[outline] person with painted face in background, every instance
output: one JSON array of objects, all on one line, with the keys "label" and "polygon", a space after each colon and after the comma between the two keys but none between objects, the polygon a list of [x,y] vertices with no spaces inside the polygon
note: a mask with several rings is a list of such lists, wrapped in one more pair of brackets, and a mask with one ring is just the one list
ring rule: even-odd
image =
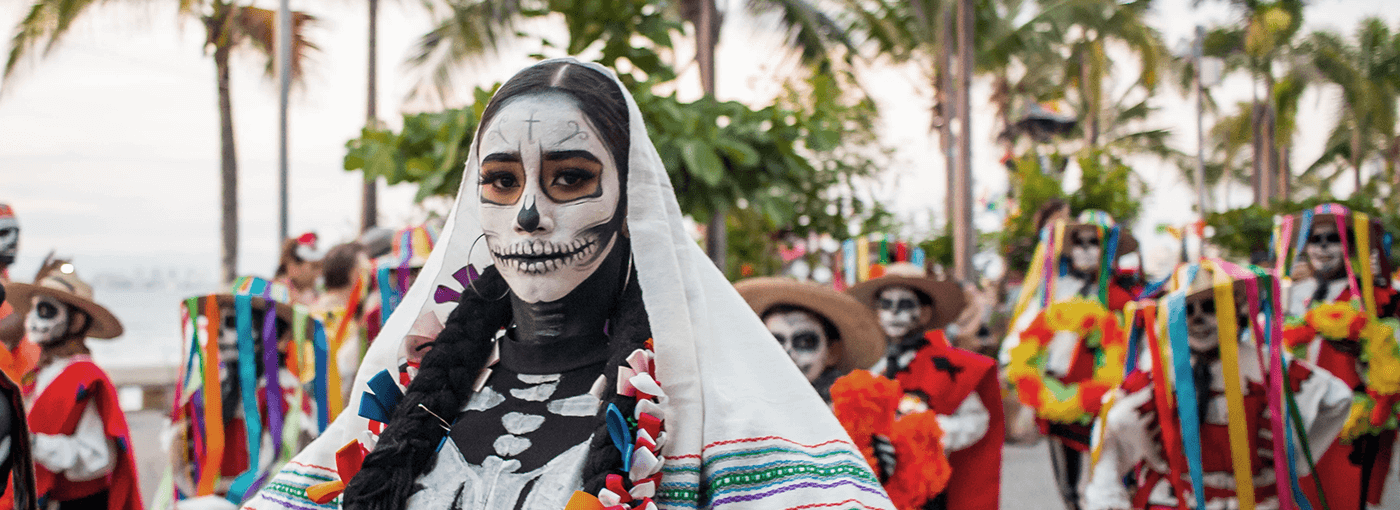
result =
[{"label": "person with painted face in background", "polygon": [[958,316],[966,304],[964,292],[959,283],[929,279],[922,268],[906,262],[889,265],[884,275],[853,286],[846,292],[873,312],[886,336],[886,354],[869,370],[899,383],[904,395],[897,410],[903,415],[932,410],[943,433],[941,442],[953,471],[945,492],[930,508],[968,509],[998,509],[1000,479],[1001,463],[1001,448],[1004,438],[1004,420],[994,361],[990,358],[951,346],[942,329]]},{"label": "person with painted face in background", "polygon": [[844,294],[818,284],[799,282],[784,278],[760,277],[737,282],[734,286],[758,315],[803,374],[825,401],[830,402],[830,387],[836,379],[855,369],[864,369],[876,364],[883,351],[883,335],[879,327],[859,302]]},{"label": "person with painted face in background", "polygon": [[[16,313],[14,305],[7,301],[0,303],[0,343],[4,348],[0,350],[0,368],[12,381],[19,382],[37,365],[39,354],[39,346],[26,338],[24,327],[24,314]],[[9,205],[0,203],[0,284],[10,284],[9,269],[15,260],[19,244],[20,226],[13,210]]]},{"label": "person with painted face in background", "polygon": [[[891,508],[877,480],[812,388],[750,308],[689,237],[666,172],[634,101],[613,75],[601,66],[560,58],[528,67],[504,83],[485,107],[451,216],[423,271],[388,320],[361,367],[349,413],[345,413],[246,506],[257,509],[339,504],[350,509],[458,508],[484,510],[715,507],[730,504],[777,509],[809,504]],[[423,339],[421,365],[405,389],[395,380],[400,342]]]},{"label": "person with painted face in background", "polygon": [[28,338],[40,345],[41,353],[36,376],[25,388],[29,411],[28,421],[32,434],[37,497],[41,507],[52,503],[61,509],[139,510],[143,508],[127,424],[117,398],[116,389],[105,371],[92,361],[86,338],[112,339],[122,335],[122,324],[104,307],[94,302],[92,288],[76,275],[70,263],[33,284],[12,283],[6,287],[11,300],[25,317]]},{"label": "person with painted face in background", "polygon": [[[1309,363],[1286,355],[1276,365],[1296,404],[1295,423],[1306,435],[1309,445],[1275,443],[1286,435],[1294,442],[1300,435],[1276,431],[1274,416],[1282,420],[1283,400],[1270,401],[1270,384],[1259,353],[1271,356],[1267,346],[1259,346],[1250,308],[1265,312],[1268,320],[1281,320],[1276,299],[1272,308],[1251,301],[1250,294],[1272,300],[1269,280],[1259,268],[1234,268],[1219,260],[1179,267],[1168,296],[1138,314],[1138,327],[1154,330],[1140,335],[1152,362],[1129,375],[1121,386],[1104,399],[1113,403],[1095,430],[1096,448],[1101,452],[1084,493],[1086,510],[1113,510],[1179,508],[1231,509],[1245,507],[1248,500],[1259,510],[1280,508],[1279,496],[1291,497],[1297,488],[1286,465],[1296,466],[1298,476],[1307,474],[1306,448],[1318,453],[1335,439],[1348,413],[1351,393],[1343,381]],[[1213,282],[1216,270],[1238,275],[1228,284],[1233,303],[1223,305]],[[1178,298],[1185,325],[1163,324],[1159,319],[1171,321],[1173,300]],[[1190,385],[1173,379],[1174,394],[1164,373],[1189,374]],[[1201,485],[1194,485],[1193,463],[1199,465]],[[1236,464],[1236,459],[1248,460],[1248,469]],[[1134,481],[1134,487],[1124,486],[1125,475]],[[1228,381],[1232,376],[1240,382],[1233,389]],[[1235,342],[1234,349],[1225,349],[1224,341]],[[1305,479],[1298,484],[1305,487],[1311,484]],[[1248,495],[1238,488],[1248,486]],[[1231,433],[1243,433],[1232,440]]]},{"label": "person with painted face in background", "polygon": [[[1400,366],[1383,363],[1376,355],[1395,350],[1396,338],[1366,340],[1360,332],[1335,338],[1327,336],[1320,322],[1327,313],[1354,313],[1362,311],[1384,322],[1396,319],[1400,296],[1391,284],[1390,236],[1379,222],[1337,204],[1326,204],[1282,219],[1297,233],[1276,249],[1276,253],[1297,254],[1304,271],[1288,290],[1287,311],[1297,327],[1289,329],[1306,333],[1289,335],[1289,341],[1296,354],[1337,376],[1354,390],[1357,414],[1375,415],[1381,426],[1350,425],[1318,461],[1318,472],[1328,504],[1333,508],[1365,510],[1364,504],[1381,505],[1398,433],[1392,425],[1397,414],[1396,399],[1398,389],[1386,390],[1399,375],[1373,372],[1377,366],[1384,372],[1400,370]],[[1303,487],[1316,506],[1321,501],[1312,485]],[[1358,219],[1363,226],[1363,236],[1357,236]],[[1369,256],[1357,257],[1363,249]],[[1375,411],[1377,405],[1389,411]]]},{"label": "person with painted face in background", "polygon": [[[1093,210],[1082,213],[1077,222],[1051,218],[1040,232],[1041,237],[1019,296],[1008,333],[1001,345],[999,361],[1003,368],[1012,362],[1012,350],[1021,344],[1021,336],[1042,313],[1048,304],[1080,299],[1096,301],[1109,312],[1119,312],[1142,290],[1134,272],[1120,271],[1118,264],[1122,257],[1136,251],[1138,243],[1126,229],[1117,225],[1107,213]],[[1080,423],[1066,423],[1044,419],[1037,410],[1036,422],[1042,433],[1047,435],[1056,481],[1066,508],[1073,510],[1078,508],[1090,436],[1090,426]],[[1064,384],[1074,384],[1091,379],[1095,355],[1080,337],[1072,335],[1055,335],[1047,350],[1046,374]]]},{"label": "person with painted face in background", "polygon": [[284,240],[280,251],[278,265],[274,274],[274,281],[290,289],[293,304],[315,306],[319,298],[318,284],[322,271],[322,260],[326,253],[318,249],[318,236],[314,233],[308,232],[297,237]]}]

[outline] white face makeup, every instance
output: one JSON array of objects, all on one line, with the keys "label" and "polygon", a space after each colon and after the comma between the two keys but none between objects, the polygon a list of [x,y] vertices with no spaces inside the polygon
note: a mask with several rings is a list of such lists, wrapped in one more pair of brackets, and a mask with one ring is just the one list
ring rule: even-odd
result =
[{"label": "white face makeup", "polygon": [[1102,256],[1101,240],[1096,233],[1086,229],[1075,229],[1070,237],[1070,257],[1073,268],[1080,273],[1097,274]]},{"label": "white face makeup", "polygon": [[828,366],[831,352],[830,343],[819,319],[804,311],[795,310],[770,314],[765,318],[764,323],[809,381],[814,381]]},{"label": "white face makeup", "polygon": [[1341,235],[1334,224],[1319,222],[1313,225],[1305,250],[1308,263],[1316,276],[1331,279],[1339,275],[1343,269],[1343,259],[1344,255],[1341,242]]},{"label": "white face makeup", "polygon": [[7,266],[13,262],[16,256],[18,247],[20,230],[17,220],[12,217],[0,218],[0,266]]},{"label": "white face makeup", "polygon": [[617,166],[602,139],[572,99],[558,92],[520,97],[501,107],[480,140],[480,218],[486,242],[498,270],[519,299],[528,303],[558,301],[590,276],[616,244],[618,233],[609,227],[619,202],[620,182]]},{"label": "white face makeup", "polygon": [[880,326],[888,337],[896,339],[905,337],[920,325],[921,309],[920,303],[916,294],[912,289],[898,286],[883,288],[878,295],[877,301],[878,307],[877,313]]},{"label": "white face makeup", "polygon": [[1189,300],[1185,303],[1185,307],[1189,348],[1193,351],[1200,352],[1210,351],[1219,345],[1218,324],[1214,298],[1204,298],[1195,300]]},{"label": "white face makeup", "polygon": [[69,328],[71,317],[68,306],[61,301],[45,295],[38,295],[33,298],[33,304],[30,311],[25,320],[25,325],[28,339],[40,345],[46,345],[62,339]]}]

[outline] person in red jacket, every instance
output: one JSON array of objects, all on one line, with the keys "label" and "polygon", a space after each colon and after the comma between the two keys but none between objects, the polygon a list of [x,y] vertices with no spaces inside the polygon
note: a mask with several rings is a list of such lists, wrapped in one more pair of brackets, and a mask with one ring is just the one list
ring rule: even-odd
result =
[{"label": "person in red jacket", "polygon": [[65,264],[34,284],[9,284],[9,298],[24,315],[28,337],[42,348],[37,371],[24,389],[28,402],[37,494],[40,508],[54,504],[60,509],[139,510],[143,508],[127,423],[118,401],[116,389],[106,372],[93,362],[85,342],[86,338],[116,338],[122,334],[122,324],[106,308],[94,302],[92,288],[76,276],[71,265]]},{"label": "person in red jacket", "polygon": [[853,286],[847,292],[874,312],[887,338],[886,355],[870,370],[898,382],[904,394],[899,406],[901,416],[933,409],[942,432],[942,444],[952,469],[946,490],[926,508],[943,508],[964,510],[997,509],[999,505],[1001,452],[1004,436],[1004,420],[995,360],[952,346],[941,329],[955,319],[966,304],[963,288],[955,282],[928,278],[922,268],[908,263],[897,263],[887,267],[885,275]]}]

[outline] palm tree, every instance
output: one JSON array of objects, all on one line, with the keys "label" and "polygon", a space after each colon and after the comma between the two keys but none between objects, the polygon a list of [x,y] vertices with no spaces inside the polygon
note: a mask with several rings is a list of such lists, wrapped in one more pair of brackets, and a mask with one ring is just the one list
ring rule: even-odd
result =
[{"label": "palm tree", "polygon": [[[1400,147],[1396,135],[1397,99],[1400,95],[1400,33],[1393,33],[1381,19],[1372,17],[1362,20],[1351,42],[1332,32],[1319,32],[1312,34],[1303,47],[1322,78],[1340,88],[1342,101],[1338,104],[1337,121],[1330,134],[1323,155],[1305,171],[1307,175],[1329,183],[1347,167],[1351,168],[1357,192],[1363,192],[1362,165],[1375,158],[1384,162],[1386,174],[1395,186],[1397,151]],[[1328,166],[1337,169],[1327,177],[1316,176]]]},{"label": "palm tree", "polygon": [[[237,265],[238,221],[237,200],[237,165],[229,77],[229,59],[232,51],[241,45],[251,46],[266,58],[266,72],[269,77],[275,75],[276,33],[276,11],[238,4],[233,0],[178,0],[177,8],[181,18],[198,18],[206,31],[205,50],[211,52],[215,64],[220,118],[221,163],[220,167],[222,252],[221,257],[221,275],[226,282],[234,278]],[[53,50],[75,21],[90,7],[101,2],[97,0],[34,0],[26,15],[15,27],[9,53],[1,79],[11,80],[20,62],[36,50],[46,53]],[[299,80],[307,53],[317,48],[304,38],[304,29],[315,18],[303,12],[293,12],[293,47],[291,67],[293,80]]]}]

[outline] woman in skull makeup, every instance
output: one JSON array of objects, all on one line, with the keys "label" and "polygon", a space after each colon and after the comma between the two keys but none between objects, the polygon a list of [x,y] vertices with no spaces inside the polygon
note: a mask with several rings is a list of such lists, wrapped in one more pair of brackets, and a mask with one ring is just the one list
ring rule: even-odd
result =
[{"label": "woman in skull makeup", "polygon": [[[1250,307],[1270,308],[1250,301],[1248,287],[1255,284],[1255,296],[1272,299],[1267,280],[1250,268],[1232,272],[1233,307],[1221,310],[1213,282],[1214,271],[1230,271],[1224,262],[1210,261],[1212,265],[1196,264],[1179,268],[1172,292],[1157,304],[1170,313],[1143,312],[1144,322],[1174,315],[1172,299],[1179,299],[1183,327],[1149,322],[1144,326],[1164,333],[1147,333],[1143,350],[1151,355],[1149,365],[1132,373],[1106,400],[1114,402],[1094,433],[1101,453],[1084,494],[1085,510],[1113,510],[1177,508],[1180,498],[1202,502],[1207,509],[1243,508],[1237,477],[1243,475],[1252,480],[1249,499],[1260,509],[1279,508],[1278,494],[1294,494],[1291,475],[1277,472],[1276,454],[1291,450],[1298,456],[1290,461],[1306,474],[1306,463],[1300,445],[1274,445],[1281,436],[1270,419],[1269,384],[1255,343],[1256,331],[1250,318]],[[1286,357],[1279,381],[1291,387],[1312,452],[1322,451],[1336,436],[1347,414],[1350,396],[1344,382],[1308,363]],[[1170,396],[1164,373],[1174,372],[1188,372],[1195,395],[1189,408]],[[1202,485],[1194,487],[1187,458],[1193,454],[1198,460]],[[1239,379],[1239,403],[1232,403],[1227,377]],[[1249,470],[1236,471],[1235,459],[1248,457]],[[1196,441],[1182,441],[1184,430],[1198,430]],[[1138,486],[1124,487],[1125,475],[1131,474]],[[1227,353],[1222,341],[1235,341],[1238,346]],[[1244,434],[1232,441],[1232,427]],[[1185,357],[1190,367],[1177,366]],[[1185,383],[1174,380],[1175,387],[1183,388]],[[1227,330],[1221,322],[1235,322]],[[1232,330],[1237,338],[1225,337]]]},{"label": "woman in skull makeup", "polygon": [[[536,64],[506,82],[485,108],[454,211],[428,263],[364,359],[351,405],[361,416],[344,415],[267,486],[249,508],[322,507],[336,505],[337,484],[345,483],[339,502],[346,508],[398,510],[404,508],[496,509],[763,507],[829,502],[888,509],[889,502],[861,456],[759,320],[686,234],[674,194],[633,100],[603,68],[565,58]],[[395,395],[396,344],[384,339],[433,340],[401,398]],[[361,446],[370,451],[360,467],[353,459]],[[758,464],[747,452],[773,451]]]}]

